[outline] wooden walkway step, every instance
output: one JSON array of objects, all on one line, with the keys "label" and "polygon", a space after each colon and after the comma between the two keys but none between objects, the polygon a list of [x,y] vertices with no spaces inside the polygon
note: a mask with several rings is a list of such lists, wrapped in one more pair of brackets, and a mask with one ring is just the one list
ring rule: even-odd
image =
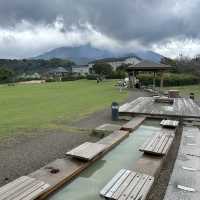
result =
[{"label": "wooden walkway step", "polygon": [[159,132],[154,135],[149,139],[141,146],[139,150],[145,153],[161,156],[166,155],[168,151],[171,146],[175,136],[175,134],[170,132],[169,133],[165,132]]},{"label": "wooden walkway step", "polygon": [[179,121],[173,120],[162,120],[160,124],[162,126],[167,128],[167,127],[171,128],[175,128],[179,125]]},{"label": "wooden walkway step", "polygon": [[121,130],[125,130],[131,132],[135,130],[141,123],[145,121],[146,117],[135,117],[127,123],[122,126]]},{"label": "wooden walkway step", "polygon": [[23,176],[10,183],[0,188],[0,200],[33,200],[37,198],[47,190],[50,186],[50,185],[43,182],[44,181],[39,181],[33,178],[31,178],[27,176]]},{"label": "wooden walkway step", "polygon": [[130,200],[128,199],[135,200],[144,200],[146,199],[154,181],[154,177],[128,170],[124,169],[121,169],[112,179],[100,192],[100,195],[106,198],[106,199],[123,200]]},{"label": "wooden walkway step", "polygon": [[106,149],[106,145],[96,143],[86,142],[81,145],[77,147],[66,153],[67,156],[69,156],[77,158],[84,160],[88,160],[87,161],[91,160]]}]

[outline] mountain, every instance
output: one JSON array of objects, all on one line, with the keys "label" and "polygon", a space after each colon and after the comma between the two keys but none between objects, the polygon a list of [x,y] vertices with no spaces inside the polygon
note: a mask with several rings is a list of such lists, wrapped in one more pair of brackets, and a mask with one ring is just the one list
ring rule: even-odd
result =
[{"label": "mountain", "polygon": [[91,46],[92,45],[81,45],[83,46],[73,47],[62,47],[54,49],[36,57],[33,59],[43,59],[48,60],[54,58],[67,59],[72,61],[76,63],[77,64],[81,64],[83,65],[88,63],[94,60],[108,58],[113,58],[131,56],[135,56],[140,58],[143,60],[148,60],[152,61],[157,62],[159,63],[164,56],[161,55],[152,51],[137,51],[132,53],[126,54],[118,54],[118,55],[106,50],[101,50]]},{"label": "mountain", "polygon": [[81,45],[83,46],[75,47],[65,47],[57,48],[38,56],[33,59],[44,59],[46,60],[54,58],[67,59],[72,61],[76,63],[77,64],[87,64],[87,63],[96,59],[100,59],[108,57],[113,57],[114,55],[110,52],[105,50],[101,50],[93,47],[90,45]]},{"label": "mountain", "polygon": [[155,52],[151,51],[139,51],[134,53],[134,54],[138,56],[140,58],[144,60],[147,60],[155,62],[160,63],[161,59],[165,57]]}]

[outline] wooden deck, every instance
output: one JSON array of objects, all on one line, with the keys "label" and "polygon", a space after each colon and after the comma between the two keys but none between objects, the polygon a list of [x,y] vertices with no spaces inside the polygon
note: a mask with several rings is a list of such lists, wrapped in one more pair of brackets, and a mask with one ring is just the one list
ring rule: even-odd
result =
[{"label": "wooden deck", "polygon": [[77,147],[66,153],[67,156],[73,157],[88,161],[91,160],[106,149],[106,145],[96,143],[86,142],[81,145]]},{"label": "wooden deck", "polygon": [[156,133],[141,146],[139,150],[147,154],[151,154],[161,156],[166,155],[168,151],[171,146],[175,136],[175,134],[171,132],[171,133],[167,131],[168,132],[162,132]]},{"label": "wooden deck", "polygon": [[164,199],[165,200],[178,200],[182,199],[189,200],[199,200],[200,194],[200,130],[196,127],[184,127],[178,154],[174,167],[166,192]]},{"label": "wooden deck", "polygon": [[160,124],[162,126],[168,128],[175,128],[179,125],[179,121],[173,120],[162,120]]},{"label": "wooden deck", "polygon": [[32,200],[37,198],[38,197],[50,187],[50,185],[43,182],[44,181],[39,181],[33,178],[31,178],[27,176],[23,176],[8,184],[0,188],[0,200]]},{"label": "wooden deck", "polygon": [[188,118],[200,118],[200,107],[192,100],[188,98],[174,98],[174,104],[158,103],[155,102],[153,97],[141,97],[129,103],[127,103],[123,105],[119,108],[119,111],[120,115],[128,115],[133,116],[136,114],[138,114],[150,116],[158,116],[165,117],[170,116],[168,117]]},{"label": "wooden deck", "polygon": [[123,200],[127,200],[131,199],[136,200],[145,200],[153,184],[154,180],[154,177],[139,173],[124,169],[123,169],[118,172],[108,184],[100,191],[100,195],[106,198],[106,199]]}]

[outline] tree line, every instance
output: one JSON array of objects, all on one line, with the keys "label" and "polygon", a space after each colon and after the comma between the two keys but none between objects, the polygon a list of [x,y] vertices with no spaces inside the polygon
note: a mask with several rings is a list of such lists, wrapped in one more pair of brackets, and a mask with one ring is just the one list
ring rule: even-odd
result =
[{"label": "tree line", "polygon": [[0,59],[0,82],[9,82],[15,77],[21,74],[31,74],[36,72],[40,74],[44,74],[48,72],[50,70],[59,67],[64,67],[64,68],[69,70],[70,71],[75,63],[69,60],[66,60],[54,58],[54,59],[49,60],[45,60],[39,59],[38,60],[34,59],[23,59],[19,60],[15,59]]}]

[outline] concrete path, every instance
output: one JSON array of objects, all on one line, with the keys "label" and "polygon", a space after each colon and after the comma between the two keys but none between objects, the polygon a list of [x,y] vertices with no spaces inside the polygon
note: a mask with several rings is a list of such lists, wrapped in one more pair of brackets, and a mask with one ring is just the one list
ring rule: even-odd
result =
[{"label": "concrete path", "polygon": [[165,196],[164,200],[178,200],[182,199],[193,200],[199,200],[200,194],[200,132],[199,128],[195,127],[184,127],[183,129],[183,133],[177,159],[176,160],[174,168]]}]

